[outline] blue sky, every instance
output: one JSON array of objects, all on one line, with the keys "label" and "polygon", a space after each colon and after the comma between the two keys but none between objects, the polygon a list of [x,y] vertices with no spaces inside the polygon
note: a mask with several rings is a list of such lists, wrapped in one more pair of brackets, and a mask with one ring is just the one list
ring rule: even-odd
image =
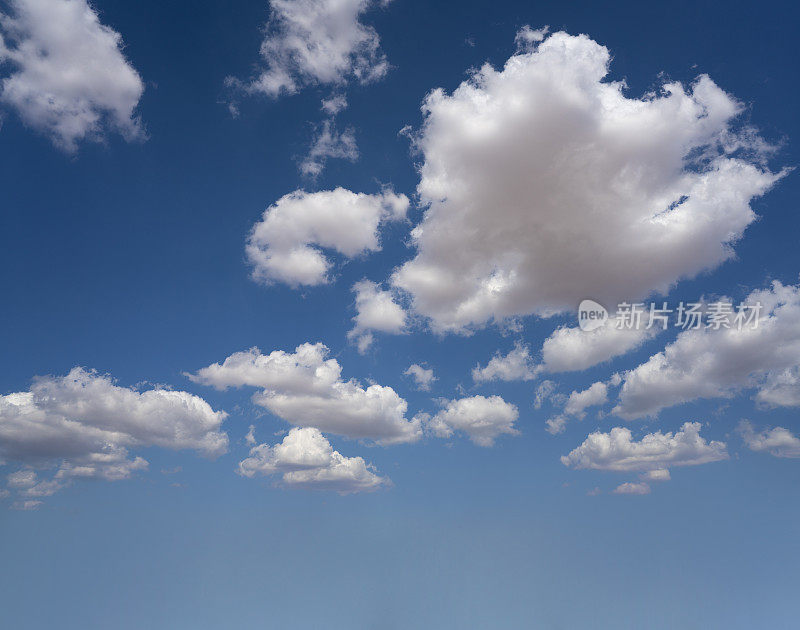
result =
[{"label": "blue sky", "polygon": [[[216,3],[19,0],[0,4],[0,271],[5,298],[0,314],[0,618],[13,628],[396,627],[795,628],[800,426],[800,278],[797,201],[798,71],[794,46],[798,9],[788,3],[675,3],[661,7],[630,3],[341,3],[343,13],[325,13],[328,1],[272,3]],[[619,301],[765,303],[759,329],[614,333],[612,322],[593,336],[576,328],[575,307],[585,297],[614,310]],[[327,52],[298,61],[287,41],[324,42]],[[413,364],[434,371],[428,390],[404,372]],[[345,98],[341,111],[322,110],[323,99]],[[312,29],[290,30],[316,11]]]}]

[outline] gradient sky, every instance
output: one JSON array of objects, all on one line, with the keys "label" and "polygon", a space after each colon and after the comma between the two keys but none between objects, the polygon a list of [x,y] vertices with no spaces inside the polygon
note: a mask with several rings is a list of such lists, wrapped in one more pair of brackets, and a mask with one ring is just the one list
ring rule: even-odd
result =
[{"label": "gradient sky", "polygon": [[[516,51],[515,36],[524,26],[588,37],[611,52],[608,80],[624,80],[626,99],[640,99],[672,80],[689,86],[703,73],[742,106],[729,131],[752,127],[775,150],[758,153],[754,136],[742,135],[748,163],[773,174],[798,164],[798,8],[787,2],[570,3],[393,1],[364,11],[360,22],[373,28],[389,66],[372,82],[346,74],[337,83],[300,79],[295,94],[248,93],[242,86],[266,66],[259,53],[270,3],[94,1],[100,22],[122,35],[125,65],[140,75],[144,92],[134,100],[138,139],[103,121],[95,138],[78,137],[74,149],[61,145],[51,126],[34,123],[6,86],[0,93],[0,357],[0,396],[30,390],[35,377],[58,379],[79,365],[132,392],[166,388],[204,399],[223,419],[228,448],[213,457],[143,439],[127,448],[149,464],[121,479],[77,478],[49,496],[35,496],[9,476],[27,470],[49,479],[70,454],[58,452],[46,460],[21,455],[3,429],[12,416],[0,405],[0,513],[0,625],[11,628],[417,628],[795,628],[797,620],[800,423],[800,351],[800,304],[792,301],[745,380],[678,367],[705,386],[719,375],[723,390],[631,420],[614,411],[621,390],[609,384],[607,401],[569,419],[562,433],[549,434],[544,423],[562,413],[568,395],[636,369],[677,339],[675,328],[597,364],[570,372],[537,373],[543,342],[560,327],[576,325],[569,308],[550,317],[520,312],[511,321],[479,322],[466,331],[438,331],[436,317],[413,305],[412,292],[390,283],[393,271],[417,255],[409,234],[429,209],[417,188],[426,154],[412,146],[426,119],[420,104],[435,87],[449,95],[486,61],[499,70]],[[188,375],[252,347],[289,353],[305,342],[325,344],[345,380],[391,387],[423,429],[416,442],[387,445],[322,428],[325,440],[345,458],[362,458],[383,481],[372,493],[298,488],[275,474],[248,478],[236,472],[252,447],[247,431],[269,447],[283,441],[291,426],[311,426],[255,404],[252,386],[220,390]],[[406,220],[380,223],[380,250],[348,257],[326,250],[333,266],[327,282],[312,287],[254,281],[244,246],[249,233],[268,208],[293,191],[346,190],[375,196],[386,186],[410,199]],[[705,268],[682,249],[690,270],[654,299],[675,303],[720,295],[739,303],[753,292],[800,284],[798,175],[789,171],[764,194],[747,200],[755,215],[728,259]],[[560,461],[593,433],[629,428],[634,439],[680,431],[685,422],[700,422],[703,443],[724,442],[725,456],[701,465],[645,466],[628,471],[577,468]],[[437,435],[435,420],[447,403],[479,396],[515,407],[514,433],[498,433],[489,447],[455,423],[452,436]],[[372,345],[361,353],[351,332],[357,307],[352,286],[363,278],[378,283],[408,315],[403,335],[376,331]],[[333,123],[340,132],[352,129],[358,159],[330,157],[316,178],[299,170],[326,119],[319,103],[333,94],[345,95],[348,103]],[[530,372],[518,379],[475,380],[471,371],[517,348],[530,348]],[[766,404],[758,397],[782,373],[788,375],[782,404]],[[427,392],[403,372],[414,363],[433,370],[436,379]],[[0,5],[8,16],[26,7],[84,0],[20,0]],[[631,287],[645,265],[659,273],[671,265],[664,260],[631,260]],[[601,218],[596,230],[598,252],[617,247]],[[21,67],[0,49],[0,81]],[[666,400],[679,401],[675,373],[665,375]],[[670,481],[646,481],[641,475],[669,467]],[[534,405],[544,380],[558,393]],[[636,484],[641,494],[619,493],[623,483]],[[723,349],[712,344],[709,352],[727,365]],[[785,365],[769,362],[782,352],[790,354]]]}]

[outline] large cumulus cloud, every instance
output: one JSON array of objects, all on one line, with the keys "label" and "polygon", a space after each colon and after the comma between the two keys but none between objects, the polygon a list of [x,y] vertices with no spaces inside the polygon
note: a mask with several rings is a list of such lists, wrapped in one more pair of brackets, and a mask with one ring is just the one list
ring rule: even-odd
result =
[{"label": "large cumulus cloud", "polygon": [[416,311],[430,318],[435,329],[460,331],[498,319],[535,313],[542,315],[572,309],[585,297],[613,304],[665,291],[678,280],[716,266],[733,254],[732,246],[755,217],[750,201],[768,190],[780,176],[763,167],[765,142],[750,130],[736,132],[735,121],[743,106],[703,74],[689,88],[673,81],[640,98],[628,98],[624,84],[606,80],[611,57],[608,49],[584,35],[574,37],[560,31],[512,56],[499,71],[486,64],[450,94],[439,88],[430,93],[423,104],[424,124],[415,141],[423,157],[418,194],[428,207],[422,223],[412,232],[417,255],[394,272],[393,283],[411,294]]}]

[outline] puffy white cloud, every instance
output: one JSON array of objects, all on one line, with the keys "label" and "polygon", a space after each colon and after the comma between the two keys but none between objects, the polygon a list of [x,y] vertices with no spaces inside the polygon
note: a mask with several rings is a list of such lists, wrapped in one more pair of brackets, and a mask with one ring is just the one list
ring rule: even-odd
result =
[{"label": "puffy white cloud", "polygon": [[322,431],[357,439],[366,438],[384,445],[417,441],[421,435],[420,420],[406,420],[407,402],[390,387],[372,384],[365,388],[356,380],[341,380],[341,367],[337,360],[328,358],[329,349],[321,343],[314,344],[306,343],[297,347],[293,354],[278,350],[264,356],[257,348],[231,355],[221,364],[215,363],[189,376],[193,381],[222,389],[245,386],[259,387],[264,390],[253,395],[253,402],[264,407],[277,416],[296,426],[317,428]]},{"label": "puffy white cloud", "polygon": [[100,141],[108,130],[118,132],[129,140],[143,137],[144,133],[135,111],[144,88],[141,78],[122,53],[122,38],[116,31],[100,23],[97,13],[85,0],[10,0],[11,15],[0,14],[0,74],[4,66],[12,70],[0,81],[0,102],[15,109],[25,124],[49,136],[57,147],[73,153],[81,140]]},{"label": "puffy white cloud", "polygon": [[756,431],[750,422],[745,420],[740,422],[737,428],[749,450],[760,452],[767,452],[775,457],[788,458],[800,458],[800,438],[794,435],[787,428],[778,427]]},{"label": "puffy white cloud", "polygon": [[352,287],[356,297],[355,304],[357,313],[354,319],[354,327],[348,334],[348,338],[356,340],[361,353],[365,352],[374,340],[370,331],[377,331],[392,334],[398,334],[403,332],[406,325],[406,313],[403,309],[395,300],[391,292],[381,289],[379,285],[368,280],[361,280]]},{"label": "puffy white cloud", "polygon": [[224,390],[233,387],[247,386],[291,393],[308,393],[325,394],[336,383],[340,381],[341,367],[336,359],[327,359],[329,349],[321,343],[314,344],[306,343],[297,347],[292,354],[278,349],[267,355],[262,354],[258,348],[232,354],[221,363],[215,363],[199,370],[194,374],[185,374],[194,382]]},{"label": "puffy white cloud", "polygon": [[476,366],[472,371],[473,380],[477,382],[497,380],[510,381],[516,381],[521,380],[525,381],[534,379],[537,372],[536,367],[530,353],[530,349],[526,344],[518,343],[507,355],[496,354],[485,367]]},{"label": "puffy white cloud", "polygon": [[649,484],[642,482],[637,483],[635,482],[626,482],[619,485],[613,492],[616,494],[621,494],[644,495],[649,494],[651,490]]},{"label": "puffy white cloud", "polygon": [[292,428],[282,442],[273,446],[262,444],[253,447],[250,451],[250,456],[239,463],[239,473],[247,477],[280,474],[285,487],[330,490],[345,494],[375,490],[388,484],[388,479],[378,476],[362,457],[345,457],[333,449],[327,439],[315,428]]},{"label": "puffy white cloud", "polygon": [[477,446],[492,447],[496,438],[503,434],[517,435],[519,432],[514,426],[519,414],[516,406],[505,401],[499,396],[484,397],[478,396],[444,401],[444,408],[426,420],[426,427],[439,437],[446,438],[451,437],[455,431],[464,432]]},{"label": "puffy white cloud", "polygon": [[732,247],[755,217],[749,202],[769,189],[779,177],[761,165],[763,143],[755,133],[737,135],[733,123],[743,107],[703,75],[689,89],[674,81],[641,98],[627,98],[623,83],[607,81],[610,51],[588,38],[559,32],[511,57],[501,71],[485,65],[450,95],[440,88],[430,92],[423,105],[424,123],[415,143],[423,155],[418,190],[421,201],[429,206],[412,235],[417,256],[395,271],[392,282],[412,295],[415,311],[430,318],[434,330],[462,331],[506,318],[534,313],[544,316],[571,309],[587,296],[611,305],[667,290],[676,281],[714,267],[734,254]]},{"label": "puffy white cloud", "polygon": [[291,424],[316,427],[323,431],[353,438],[371,439],[382,445],[386,445],[416,441],[421,436],[418,421],[406,419],[407,402],[390,387],[373,384],[365,388],[355,381],[342,381],[334,384],[326,395],[307,394],[301,395],[267,391],[254,395],[253,401]]},{"label": "puffy white cloud", "polygon": [[704,328],[685,330],[661,352],[651,356],[649,360],[625,374],[618,404],[613,411],[623,418],[632,419],[655,415],[664,408],[702,398],[731,397],[743,389],[755,387],[760,389],[757,401],[773,405],[795,405],[800,397],[794,387],[793,377],[800,362],[800,286],[785,286],[776,280],[770,289],[753,291],[742,303],[752,306],[762,304],[757,327],[747,325],[740,327],[729,318],[730,328]]},{"label": "puffy white cloud", "polygon": [[359,21],[363,14],[378,3],[374,0],[270,0],[271,13],[266,36],[261,45],[260,53],[264,63],[263,69],[258,76],[246,84],[229,77],[227,83],[239,86],[252,93],[262,93],[272,97],[294,93],[306,85],[341,84],[353,79],[361,83],[367,83],[382,78],[390,67],[380,48],[379,36],[375,30]]},{"label": "puffy white cloud", "polygon": [[345,159],[355,163],[359,156],[354,130],[350,127],[340,132],[331,118],[322,122],[315,132],[309,152],[300,164],[300,170],[302,174],[314,178],[320,175],[324,169],[328,159],[332,158]]},{"label": "puffy white cloud", "polygon": [[406,324],[406,315],[401,306],[395,302],[391,292],[383,290],[375,283],[367,280],[362,280],[354,285],[353,289],[356,294],[356,304],[357,314],[355,319],[356,328],[360,330],[373,330],[390,333],[397,333],[402,331]]},{"label": "puffy white cloud", "polygon": [[590,469],[620,471],[643,471],[662,470],[674,466],[692,466],[728,459],[726,445],[718,441],[707,442],[699,433],[702,425],[698,422],[685,422],[679,431],[666,433],[658,432],[647,434],[639,441],[634,440],[629,429],[622,427],[615,427],[608,433],[596,431],[590,434],[583,443],[560,460],[564,465],[578,469]]},{"label": "puffy white cloud", "polygon": [[608,401],[607,390],[607,385],[602,382],[596,382],[586,389],[581,391],[574,391],[570,394],[564,409],[565,413],[580,418],[585,417],[585,409],[592,406],[601,405]]},{"label": "puffy white cloud", "polygon": [[537,369],[552,373],[559,372],[581,371],[632,351],[657,334],[658,329],[654,327],[648,330],[644,327],[638,328],[616,328],[613,322],[607,322],[604,326],[590,331],[584,331],[577,327],[559,327],[542,344],[542,364]]},{"label": "puffy white cloud", "polygon": [[429,391],[433,382],[437,380],[432,369],[423,367],[417,364],[413,364],[408,367],[404,373],[404,375],[409,376],[413,378],[418,390]]},{"label": "puffy white cloud", "polygon": [[382,221],[404,219],[409,205],[408,197],[385,190],[380,194],[354,193],[341,187],[334,190],[309,193],[299,190],[284,196],[266,210],[261,220],[254,225],[246,243],[246,256],[252,267],[252,278],[263,283],[283,282],[292,286],[327,283],[331,262],[321,249],[329,249],[350,258],[363,253],[378,251],[380,247],[378,228]]},{"label": "puffy white cloud", "polygon": [[[29,497],[48,496],[78,478],[123,479],[148,466],[143,458],[130,456],[129,449],[155,446],[174,450],[191,449],[213,458],[227,451],[228,437],[219,429],[227,414],[214,411],[203,399],[183,391],[153,389],[142,392],[115,385],[111,377],[77,367],[62,377],[42,377],[35,379],[29,391],[0,395],[0,455],[7,464],[16,463],[25,467],[9,477],[9,486]],[[55,467],[56,471],[51,479],[40,479],[34,469],[51,469]]]}]

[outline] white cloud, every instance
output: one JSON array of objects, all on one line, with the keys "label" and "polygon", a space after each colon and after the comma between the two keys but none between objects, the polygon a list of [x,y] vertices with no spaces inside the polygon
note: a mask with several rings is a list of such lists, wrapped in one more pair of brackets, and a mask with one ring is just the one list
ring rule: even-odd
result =
[{"label": "white cloud", "polygon": [[378,476],[362,457],[344,457],[338,451],[334,451],[327,439],[316,428],[292,428],[282,442],[273,446],[262,444],[252,447],[249,457],[239,463],[239,473],[247,477],[278,474],[282,475],[282,484],[287,487],[326,490],[330,490],[345,494],[373,491],[385,486],[389,483],[388,479]]},{"label": "white cloud", "polygon": [[417,364],[411,364],[403,374],[414,379],[417,389],[425,391],[429,391],[433,382],[437,380],[432,369],[423,367]]},{"label": "white cloud", "polygon": [[444,408],[426,421],[427,428],[439,437],[446,438],[451,437],[455,431],[464,432],[477,446],[492,447],[496,438],[503,434],[517,435],[519,431],[513,426],[519,416],[516,406],[505,401],[499,396],[473,396],[473,397],[444,401]]},{"label": "white cloud", "polygon": [[607,390],[607,385],[602,382],[596,382],[586,389],[581,391],[573,391],[570,395],[564,408],[564,412],[570,415],[580,418],[585,417],[585,409],[592,406],[601,405],[608,401]]},{"label": "white cloud", "polygon": [[246,255],[253,268],[252,275],[255,280],[266,283],[283,282],[292,286],[324,284],[328,281],[331,262],[321,249],[331,249],[348,258],[364,253],[378,251],[380,247],[378,228],[382,221],[405,219],[409,203],[407,197],[387,190],[375,195],[356,193],[340,188],[334,190],[309,193],[299,190],[284,196],[266,210],[261,220],[255,224],[247,240]]},{"label": "white cloud", "polygon": [[578,371],[584,370],[629,352],[655,336],[658,332],[657,328],[646,329],[626,328],[617,329],[613,322],[589,332],[576,327],[559,327],[543,343],[541,351],[541,363],[537,365],[528,346],[519,342],[507,355],[496,354],[485,367],[478,366],[471,371],[474,381],[503,380],[507,381],[534,380],[538,374]]},{"label": "white cloud", "polygon": [[800,458],[800,438],[794,435],[787,428],[777,427],[757,432],[749,421],[740,421],[737,429],[749,449],[758,452],[767,452],[775,457],[788,458]]},{"label": "white cloud", "polygon": [[571,392],[564,402],[563,409],[560,414],[547,420],[544,429],[553,435],[564,433],[570,415],[581,420],[585,417],[587,408],[604,404],[608,399],[608,384],[618,384],[613,376],[610,383],[597,382],[584,390]]},{"label": "white cloud", "polygon": [[535,393],[534,404],[534,409],[540,409],[545,402],[553,402],[559,400],[561,396],[556,393],[557,386],[552,380],[544,380],[539,385]]},{"label": "white cloud", "polygon": [[545,430],[552,435],[562,434],[566,429],[568,418],[564,415],[558,415],[545,420]]},{"label": "white cloud", "polygon": [[[40,480],[36,472],[30,469],[24,469],[7,476],[7,487],[18,492],[21,496],[30,497],[46,497],[51,496],[65,487],[70,484],[72,480],[69,475],[59,470],[52,480]],[[146,463],[141,459],[142,465],[131,469],[131,470],[146,469]]]},{"label": "white cloud", "polygon": [[315,132],[309,152],[300,165],[300,170],[303,175],[315,178],[321,174],[324,169],[328,159],[332,158],[348,160],[355,163],[359,156],[354,130],[350,127],[342,131],[338,131],[333,120],[329,119],[322,122]]},{"label": "white cloud", "polygon": [[261,45],[260,53],[264,63],[263,71],[247,84],[229,77],[227,83],[240,86],[250,93],[262,93],[272,97],[294,93],[306,85],[343,84],[352,79],[364,84],[380,79],[388,72],[389,65],[381,50],[379,37],[375,30],[359,21],[363,14],[378,3],[373,0],[270,0],[271,13],[266,36]]},{"label": "white cloud", "polygon": [[348,102],[346,96],[342,94],[334,94],[330,97],[322,100],[321,109],[327,114],[332,117],[336,115],[348,107]]},{"label": "white cloud", "polygon": [[[163,389],[140,391],[115,385],[110,377],[76,367],[63,377],[42,377],[35,379],[29,391],[0,395],[0,455],[6,462],[22,464],[25,468],[12,474],[8,485],[29,497],[48,496],[78,478],[97,478],[111,481],[130,477],[133,472],[148,467],[143,457],[129,457],[129,449],[155,446],[174,450],[191,449],[213,458],[227,451],[228,437],[219,429],[227,414],[215,411],[202,399],[186,392]],[[34,469],[57,469],[51,479],[40,479]]]},{"label": "white cloud", "polygon": [[668,469],[653,469],[645,472],[641,475],[642,479],[649,481],[668,481],[672,478]]},{"label": "white cloud", "polygon": [[373,342],[373,337],[370,331],[377,331],[392,334],[399,334],[403,332],[406,325],[406,314],[402,307],[396,302],[391,292],[381,289],[379,285],[368,280],[361,280],[352,287],[356,297],[355,303],[357,313],[354,319],[354,327],[348,334],[348,338],[357,341],[359,350],[362,354]]},{"label": "white cloud", "polygon": [[547,372],[560,372],[581,371],[632,351],[657,334],[658,329],[654,327],[648,330],[644,328],[625,328],[617,329],[612,321],[603,326],[587,332],[577,327],[562,327],[555,330],[544,342],[542,348],[542,364],[540,369]]},{"label": "white cloud", "polygon": [[231,355],[221,364],[215,363],[189,376],[193,381],[221,389],[245,386],[258,387],[264,390],[253,395],[253,402],[264,407],[277,416],[296,426],[317,428],[324,432],[332,433],[356,439],[369,439],[384,445],[417,441],[421,435],[420,422],[406,420],[407,402],[390,387],[372,384],[365,388],[356,380],[341,380],[341,367],[337,360],[327,358],[330,350],[321,343],[314,344],[306,343],[297,347],[293,354],[278,350],[264,356],[257,348]]},{"label": "white cloud", "polygon": [[757,328],[747,325],[740,328],[729,321],[731,328],[700,328],[681,332],[674,342],[642,364],[625,374],[618,404],[613,412],[624,418],[631,419],[655,415],[664,408],[702,398],[731,397],[746,388],[759,388],[758,401],[769,405],[796,404],[800,395],[793,387],[792,376],[800,363],[800,286],[786,286],[774,281],[771,289],[753,291],[743,303],[749,305],[760,303],[762,307]]},{"label": "white cloud", "polygon": [[369,349],[372,345],[374,341],[374,335],[370,332],[362,332],[356,336],[351,336],[350,339],[355,339],[356,347],[358,352],[363,355],[367,353]]},{"label": "white cloud", "polygon": [[26,125],[49,136],[57,147],[69,152],[76,152],[78,143],[83,140],[100,141],[108,131],[118,132],[129,140],[145,137],[135,110],[144,89],[141,78],[122,53],[122,39],[118,32],[100,23],[96,11],[84,0],[10,0],[11,15],[0,14],[0,69],[5,64],[12,70],[0,81],[0,102],[15,109]]},{"label": "white cloud", "polygon": [[256,347],[247,351],[234,353],[225,359],[222,364],[215,363],[199,370],[196,374],[186,374],[192,381],[221,390],[245,386],[301,394],[309,393],[324,394],[336,383],[340,381],[341,367],[336,359],[326,359],[329,349],[321,343],[314,344],[306,343],[297,347],[294,353],[277,350],[265,355]]},{"label": "white cloud", "polygon": [[528,346],[518,342],[513,349],[506,355],[496,354],[485,367],[476,366],[472,371],[473,380],[479,382],[496,380],[511,381],[521,380],[526,381],[534,379],[537,371]]},{"label": "white cloud", "polygon": [[613,492],[616,494],[621,494],[644,495],[649,494],[651,490],[649,485],[643,482],[638,483],[630,482],[626,482],[619,485]]},{"label": "white cloud", "polygon": [[26,500],[22,501],[16,501],[12,504],[11,509],[23,511],[29,511],[37,509],[42,505],[42,501],[38,500]]},{"label": "white cloud", "polygon": [[755,397],[758,403],[767,407],[800,407],[800,365],[795,365],[782,371],[769,371],[766,380],[760,388]]},{"label": "white cloud", "polygon": [[536,44],[544,40],[549,32],[549,27],[545,26],[539,29],[533,29],[528,25],[524,25],[517,33],[515,37],[515,42],[518,46],[518,50],[524,50],[529,49]]},{"label": "white cloud", "polygon": [[563,465],[578,469],[590,469],[620,471],[638,471],[642,472],[667,469],[673,466],[692,466],[728,459],[725,443],[717,441],[708,442],[699,435],[701,424],[697,422],[685,422],[679,431],[663,433],[659,432],[647,434],[639,441],[635,441],[630,430],[623,427],[615,427],[608,434],[597,431],[590,434],[583,443],[561,459]]},{"label": "white cloud", "polygon": [[743,107],[703,75],[688,90],[678,83],[666,83],[658,92],[638,98],[626,98],[623,83],[607,81],[610,51],[587,37],[555,33],[527,51],[512,56],[501,71],[486,65],[449,95],[439,88],[430,93],[423,104],[425,121],[415,143],[423,155],[418,193],[423,204],[430,205],[412,235],[418,254],[394,272],[393,283],[411,294],[415,311],[430,318],[434,330],[464,331],[490,322],[533,313],[544,316],[572,309],[587,296],[610,305],[664,291],[680,279],[714,267],[733,256],[732,246],[755,217],[749,201],[767,191],[779,177],[761,167],[761,156],[749,156],[765,146],[755,133],[737,135],[732,123]]}]

